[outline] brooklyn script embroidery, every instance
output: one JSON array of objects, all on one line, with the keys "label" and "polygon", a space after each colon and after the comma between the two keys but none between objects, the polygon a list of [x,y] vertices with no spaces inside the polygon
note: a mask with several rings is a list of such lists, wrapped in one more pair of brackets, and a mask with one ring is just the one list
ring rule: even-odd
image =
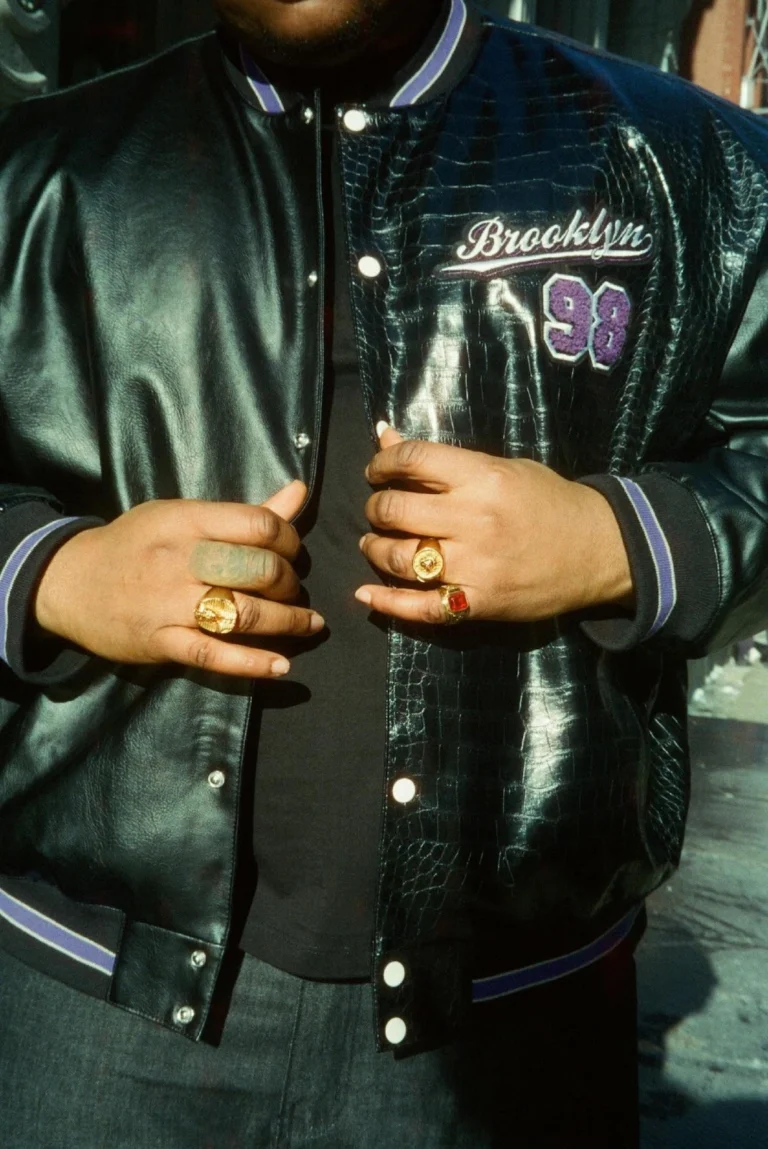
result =
[{"label": "brooklyn script embroidery", "polygon": [[567,223],[554,223],[547,227],[513,228],[499,217],[477,221],[469,227],[464,240],[455,250],[456,262],[439,268],[439,274],[451,276],[492,276],[524,267],[535,267],[558,263],[626,264],[645,262],[654,249],[654,237],[643,222],[612,217],[604,207],[593,218],[578,208]]}]

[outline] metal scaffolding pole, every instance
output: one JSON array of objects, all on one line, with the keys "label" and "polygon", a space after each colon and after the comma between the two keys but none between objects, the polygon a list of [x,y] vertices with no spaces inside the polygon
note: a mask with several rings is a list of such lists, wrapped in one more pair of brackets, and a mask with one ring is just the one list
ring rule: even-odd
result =
[{"label": "metal scaffolding pole", "polygon": [[747,43],[751,48],[751,55],[741,84],[740,103],[742,107],[751,109],[761,114],[768,114],[768,109],[765,105],[766,84],[768,83],[768,0],[754,0],[747,17],[746,26]]}]

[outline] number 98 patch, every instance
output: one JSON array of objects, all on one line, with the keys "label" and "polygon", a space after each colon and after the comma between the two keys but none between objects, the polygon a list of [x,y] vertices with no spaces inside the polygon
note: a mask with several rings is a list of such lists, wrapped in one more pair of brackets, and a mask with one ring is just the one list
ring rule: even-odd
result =
[{"label": "number 98 patch", "polygon": [[594,292],[581,277],[560,274],[555,274],[543,285],[543,306],[546,319],[544,323],[544,342],[551,356],[558,361],[577,365],[588,353],[594,370],[608,372],[619,362],[626,345],[628,328],[632,313],[632,302],[628,293],[624,288],[605,279]]}]

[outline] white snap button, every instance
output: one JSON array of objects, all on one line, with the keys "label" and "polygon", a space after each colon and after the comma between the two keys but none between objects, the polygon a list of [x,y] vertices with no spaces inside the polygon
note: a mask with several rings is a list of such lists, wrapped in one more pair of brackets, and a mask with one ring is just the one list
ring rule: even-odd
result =
[{"label": "white snap button", "polygon": [[208,776],[208,785],[215,789],[222,788],[224,785],[226,780],[224,772],[220,770],[213,770]]},{"label": "white snap button", "polygon": [[193,967],[197,969],[203,968],[207,962],[207,954],[201,950],[195,950],[191,955],[190,961]]},{"label": "white snap button", "polygon": [[407,804],[413,800],[416,795],[416,786],[413,780],[407,777],[400,777],[393,783],[391,791],[393,799],[401,804]]},{"label": "white snap button", "polygon": [[407,1028],[403,1019],[398,1017],[393,1017],[387,1023],[385,1027],[385,1035],[390,1044],[395,1045],[401,1044],[407,1034]]},{"label": "white snap button", "polygon": [[303,108],[302,117],[306,124],[310,124],[314,121],[315,115],[313,109],[307,106]]},{"label": "white snap button", "polygon": [[192,1007],[184,1005],[186,1006],[178,1006],[174,1012],[174,1019],[178,1025],[187,1025],[195,1018],[195,1011]]},{"label": "white snap button", "polygon": [[404,965],[399,961],[391,961],[384,967],[382,975],[384,983],[391,988],[397,988],[404,982],[406,974]]},{"label": "white snap button", "polygon": [[304,449],[310,445],[311,439],[309,435],[305,432],[300,432],[295,437],[294,441],[296,446],[300,449]]},{"label": "white snap button", "polygon": [[368,117],[366,113],[360,109],[349,109],[344,114],[342,120],[344,126],[349,132],[358,133],[364,130],[368,125]]},{"label": "white snap button", "polygon": [[382,270],[382,266],[379,260],[373,256],[367,255],[360,258],[358,265],[359,272],[366,278],[373,279],[379,276]]},{"label": "white snap button", "polygon": [[319,277],[317,271],[312,270],[307,277],[307,282],[310,287],[316,286]]}]

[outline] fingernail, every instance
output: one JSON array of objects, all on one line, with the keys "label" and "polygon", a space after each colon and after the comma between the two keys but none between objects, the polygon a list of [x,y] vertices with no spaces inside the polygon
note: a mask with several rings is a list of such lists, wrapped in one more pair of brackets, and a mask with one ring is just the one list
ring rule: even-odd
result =
[{"label": "fingernail", "polygon": [[376,433],[378,438],[381,438],[386,431],[390,429],[390,425],[385,421],[379,421],[376,425]]},{"label": "fingernail", "polygon": [[324,628],[325,624],[324,618],[318,612],[312,612],[311,617],[311,631],[318,631]]},{"label": "fingernail", "polygon": [[364,549],[365,543],[367,536],[365,535],[360,538],[359,543],[359,547],[361,551]]},{"label": "fingernail", "polygon": [[273,661],[271,665],[271,671],[274,676],[282,676],[288,673],[290,669],[290,663],[284,658],[278,658]]},{"label": "fingernail", "polygon": [[356,591],[355,598],[362,603],[366,605],[370,605],[372,600],[371,594],[368,590],[361,588]]}]

